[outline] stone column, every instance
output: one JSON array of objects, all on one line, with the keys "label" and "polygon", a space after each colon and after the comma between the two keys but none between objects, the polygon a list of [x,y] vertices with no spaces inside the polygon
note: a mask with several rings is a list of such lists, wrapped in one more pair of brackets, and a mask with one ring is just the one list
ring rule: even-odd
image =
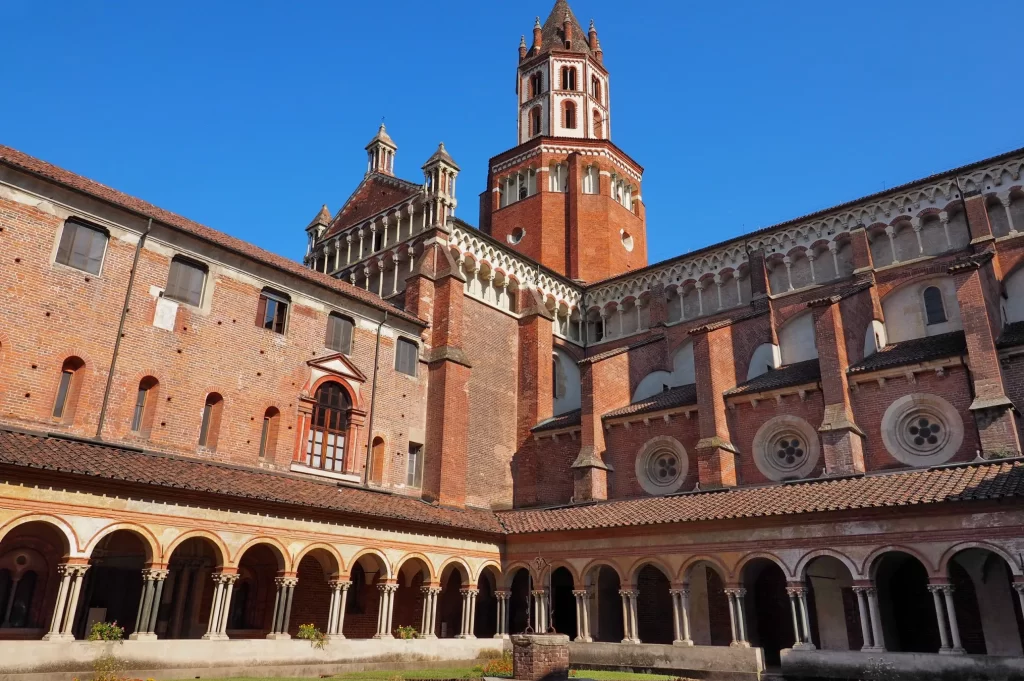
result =
[{"label": "stone column", "polygon": [[267,639],[290,639],[289,624],[294,589],[298,581],[296,577],[278,577],[274,579],[277,586],[277,595],[272,630]]},{"label": "stone column", "polygon": [[952,596],[954,589],[953,585],[948,584],[946,585],[941,585],[940,588],[943,594],[948,617],[951,641],[951,647],[948,654],[960,655],[964,653],[960,637],[954,602]]},{"label": "stone column", "polygon": [[237,579],[237,575],[217,572],[211,575],[215,588],[209,616],[207,631],[202,638],[206,640],[226,640],[227,636],[221,624],[226,622],[226,611],[231,603],[224,602],[228,584],[233,584]]},{"label": "stone column", "polygon": [[807,588],[803,585],[786,587],[786,591],[790,598],[790,602],[796,639],[794,649],[812,650],[816,649],[811,639],[809,616],[806,603]]},{"label": "stone column", "polygon": [[729,645],[733,647],[750,647],[746,637],[744,603],[744,599],[746,592],[746,588],[728,588],[724,590],[730,599],[730,614],[732,621],[733,642]]},{"label": "stone column", "polygon": [[153,640],[157,638],[155,631],[156,621],[161,600],[164,583],[169,573],[168,569],[155,569],[149,568],[142,571],[144,586],[139,606],[134,632],[129,636],[129,640]]},{"label": "stone column", "polygon": [[578,642],[592,642],[589,632],[589,593],[585,588],[583,590],[573,590],[572,592],[576,601],[577,625],[577,634],[574,640]]},{"label": "stone column", "polygon": [[471,638],[475,638],[474,632],[475,616],[475,602],[476,596],[479,592],[478,589],[466,588],[460,589],[461,599],[461,623],[460,632],[457,638],[467,639]]},{"label": "stone column", "polygon": [[858,586],[854,586],[853,590],[857,597],[860,622],[863,642],[861,650],[865,652],[871,652],[876,650],[873,644],[873,640],[871,628],[871,622],[869,618],[868,610],[867,591],[868,587]]},{"label": "stone column", "polygon": [[632,589],[624,589],[619,592],[622,597],[624,625],[624,634],[623,643],[640,643],[637,630],[637,614],[636,605],[637,591]]},{"label": "stone column", "polygon": [[43,640],[75,640],[72,631],[82,582],[89,565],[65,564],[58,565],[58,575],[62,578],[55,607],[50,630],[43,638]]},{"label": "stone column", "polygon": [[683,646],[694,646],[690,633],[689,610],[689,588],[679,588],[669,590],[673,600],[674,632],[675,634],[673,644]]},{"label": "stone column", "polygon": [[327,634],[330,639],[344,639],[343,626],[348,590],[352,585],[351,581],[333,580],[328,583],[332,591],[331,604]]},{"label": "stone column", "polygon": [[943,601],[941,593],[942,585],[930,584],[926,587],[933,597],[933,603],[936,614],[941,643],[939,651],[940,654],[948,654],[950,651],[949,638],[947,631]]},{"label": "stone column", "polygon": [[423,595],[423,610],[421,618],[421,625],[420,638],[436,639],[436,620],[437,598],[442,588],[435,586],[421,586],[421,592]]},{"label": "stone column", "polygon": [[378,639],[390,639],[394,637],[391,631],[391,627],[393,612],[393,600],[394,594],[397,589],[397,584],[382,583],[377,585],[380,593],[378,617],[378,628],[376,633],[373,638]]},{"label": "stone column", "polygon": [[534,590],[531,592],[533,599],[533,624],[534,633],[541,634],[546,632],[548,627],[546,590]]},{"label": "stone column", "polygon": [[505,639],[509,638],[508,629],[509,625],[508,612],[508,605],[511,593],[508,591],[496,591],[495,596],[497,600],[497,616],[496,633],[494,638]]},{"label": "stone column", "polygon": [[880,611],[877,596],[877,589],[874,587],[869,587],[866,591],[872,628],[872,638],[875,651],[885,651],[884,635],[880,617]]},{"label": "stone column", "polygon": [[1015,591],[1017,592],[1019,605],[1021,609],[1022,614],[1024,614],[1024,582],[1014,582],[1012,586]]}]

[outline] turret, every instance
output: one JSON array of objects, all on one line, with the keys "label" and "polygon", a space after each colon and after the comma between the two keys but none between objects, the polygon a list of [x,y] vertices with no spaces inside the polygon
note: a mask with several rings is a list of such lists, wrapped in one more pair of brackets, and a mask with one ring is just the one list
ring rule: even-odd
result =
[{"label": "turret", "polygon": [[521,41],[519,47],[519,58],[521,62],[526,58],[528,51],[527,46],[525,42],[525,35],[521,36]]},{"label": "turret", "polygon": [[538,54],[541,50],[543,46],[542,28],[538,15],[535,19],[535,25],[533,29],[533,53]]},{"label": "turret", "polygon": [[377,133],[366,146],[368,157],[368,174],[374,172],[394,176],[394,162],[397,146],[388,134],[382,122]]},{"label": "turret", "polygon": [[572,18],[567,7],[563,16],[563,32],[566,49],[571,49],[573,36],[572,31]]},{"label": "turret", "polygon": [[599,63],[603,63],[603,52],[600,45],[596,28],[593,19],[590,22],[588,37],[588,44],[596,59]]},{"label": "turret", "polygon": [[442,141],[438,148],[422,167],[425,179],[424,188],[428,198],[431,214],[429,218],[431,223],[442,226],[446,224],[449,217],[454,217],[457,204],[455,196],[455,182],[460,169],[446,150]]}]

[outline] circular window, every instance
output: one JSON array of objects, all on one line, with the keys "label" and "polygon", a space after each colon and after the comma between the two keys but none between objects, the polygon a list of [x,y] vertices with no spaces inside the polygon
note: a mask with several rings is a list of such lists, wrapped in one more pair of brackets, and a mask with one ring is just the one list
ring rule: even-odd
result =
[{"label": "circular window", "polygon": [[508,243],[513,245],[517,244],[524,238],[526,231],[523,227],[516,227],[507,237],[506,239]]},{"label": "circular window", "polygon": [[688,458],[684,447],[672,437],[661,436],[652,439],[646,443],[637,457],[635,469],[638,481],[646,492],[653,495],[663,495],[678,491],[682,486],[686,478],[688,466]]},{"label": "circular window", "polygon": [[941,397],[928,394],[911,394],[896,400],[886,411],[882,420],[882,438],[887,450],[898,460],[907,465],[916,467],[938,465],[946,462],[955,455],[963,441],[963,426],[961,417],[954,407]]},{"label": "circular window", "polygon": [[634,248],[634,240],[630,233],[624,230],[620,230],[620,234],[621,240],[623,246],[628,252],[632,252]]},{"label": "circular window", "polygon": [[776,481],[804,478],[811,474],[818,462],[820,454],[820,443],[816,431],[805,420],[792,416],[778,416],[765,423],[756,433],[753,445],[756,466],[766,478]]}]

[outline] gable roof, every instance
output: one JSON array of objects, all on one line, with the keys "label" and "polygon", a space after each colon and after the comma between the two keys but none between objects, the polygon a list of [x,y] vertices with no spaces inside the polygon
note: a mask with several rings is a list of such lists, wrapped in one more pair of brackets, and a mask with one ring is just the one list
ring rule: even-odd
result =
[{"label": "gable roof", "polygon": [[329,228],[321,238],[321,240],[329,238],[380,213],[409,199],[421,191],[421,186],[389,175],[371,171],[365,176],[333,219]]},{"label": "gable roof", "polygon": [[426,322],[385,301],[375,294],[323,273],[312,270],[299,263],[241,240],[59,167],[9,147],[0,145],[0,163],[55,183],[165,225],[290,275],[295,276],[346,296],[405,320],[426,327]]}]

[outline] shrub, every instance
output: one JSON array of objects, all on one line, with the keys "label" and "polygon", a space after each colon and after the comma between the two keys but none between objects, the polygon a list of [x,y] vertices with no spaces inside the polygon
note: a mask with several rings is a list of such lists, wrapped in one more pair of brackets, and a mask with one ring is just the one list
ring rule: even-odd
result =
[{"label": "shrub", "polygon": [[118,626],[116,620],[113,623],[99,622],[94,623],[87,638],[90,641],[115,641],[123,643],[124,632],[124,628]]},{"label": "shrub", "polygon": [[401,639],[406,639],[406,640],[415,638],[418,632],[414,626],[408,625],[406,626],[401,626],[397,627],[396,632],[397,636]]},{"label": "shrub", "polygon": [[311,646],[321,650],[325,649],[327,641],[327,636],[313,624],[304,624],[299,627],[297,638],[310,641]]},{"label": "shrub", "polygon": [[512,677],[513,669],[512,653],[509,651],[505,651],[500,658],[492,659],[488,661],[480,668],[483,676],[495,676]]}]

